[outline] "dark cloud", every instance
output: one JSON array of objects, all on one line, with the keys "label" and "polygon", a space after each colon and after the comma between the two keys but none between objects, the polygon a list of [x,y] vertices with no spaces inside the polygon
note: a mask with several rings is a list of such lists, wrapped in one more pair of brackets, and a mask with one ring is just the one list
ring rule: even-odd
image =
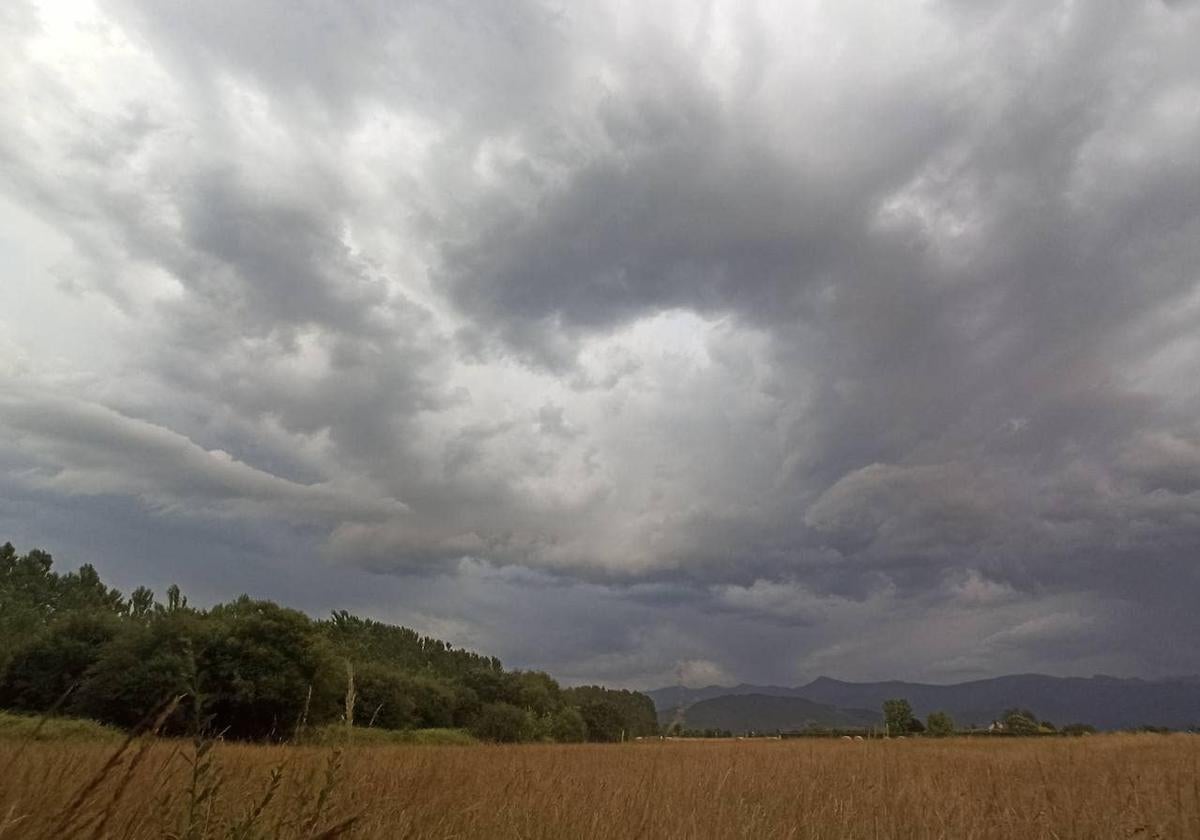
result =
[{"label": "dark cloud", "polygon": [[[317,612],[344,603],[579,680],[796,680],[809,675],[965,677],[1014,670],[1156,673],[1200,670],[1193,647],[1200,538],[1200,277],[1200,64],[1195,3],[847,3],[800,11],[714,4],[624,11],[606,5],[355,3],[322,9],[275,3],[169,5],[113,0],[94,10],[10,4],[0,16],[0,76],[11,93],[0,112],[0,245],[13,257],[0,288],[0,497],[16,537],[86,553],[118,581],[184,579],[215,599],[289,571],[286,598]],[[220,545],[219,552],[170,552],[172,539]],[[97,542],[79,533],[112,511]],[[153,540],[138,544],[139,516],[153,523]]]}]

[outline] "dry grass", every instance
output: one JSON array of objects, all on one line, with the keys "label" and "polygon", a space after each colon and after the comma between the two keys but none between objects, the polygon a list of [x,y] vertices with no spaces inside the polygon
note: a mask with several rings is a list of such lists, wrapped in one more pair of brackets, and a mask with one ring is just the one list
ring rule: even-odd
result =
[{"label": "dry grass", "polygon": [[[677,742],[600,746],[353,746],[331,763],[329,748],[217,745],[210,754],[220,784],[208,811],[210,836],[228,837],[233,823],[259,812],[245,837],[312,836],[361,814],[350,836],[376,838],[932,838],[1194,838],[1200,836],[1200,736],[1115,736],[1078,739],[903,741],[850,743],[839,741]],[[6,770],[16,744],[0,743],[0,837],[46,837],[81,786],[112,757],[113,746],[96,743],[31,743]],[[102,837],[157,838],[176,833],[192,770],[177,754],[193,749],[189,743],[159,741],[150,745],[131,774],[125,764],[95,792],[89,807],[97,814],[107,811]],[[76,821],[79,837],[92,837],[97,817],[84,813]],[[127,788],[114,806],[107,805],[125,775]],[[310,819],[324,789],[324,813]],[[272,769],[283,768],[272,792]]]}]

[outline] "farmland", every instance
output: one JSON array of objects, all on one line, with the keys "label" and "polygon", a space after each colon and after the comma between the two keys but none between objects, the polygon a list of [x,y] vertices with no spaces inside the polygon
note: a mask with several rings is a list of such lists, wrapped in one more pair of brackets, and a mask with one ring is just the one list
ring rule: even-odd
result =
[{"label": "farmland", "polygon": [[[345,748],[216,744],[201,759],[200,790],[216,786],[215,794],[199,803],[187,834],[194,745],[186,740],[133,741],[114,768],[100,772],[117,748],[110,740],[0,741],[0,837],[62,837],[65,818],[74,837],[152,838],[174,833],[195,837],[319,836],[329,829],[362,838],[702,838],[1171,838],[1200,836],[1200,737],[1184,735],[1107,735],[1074,739],[920,739],[856,742],[835,740],[659,742],[594,745],[349,746]],[[280,774],[274,793],[242,836],[231,833],[239,820],[243,829],[270,788],[273,769]]]}]

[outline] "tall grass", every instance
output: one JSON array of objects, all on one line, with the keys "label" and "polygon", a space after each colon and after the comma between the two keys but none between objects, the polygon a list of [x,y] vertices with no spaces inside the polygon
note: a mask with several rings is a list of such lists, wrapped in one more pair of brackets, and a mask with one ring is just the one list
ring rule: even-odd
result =
[{"label": "tall grass", "polygon": [[[1191,838],[1200,836],[1200,736],[1111,735],[1079,739],[993,740],[658,742],[618,745],[540,745],[456,747],[350,744],[337,751],[311,746],[254,746],[214,742],[210,754],[223,780],[208,830],[211,837],[314,837],[330,830],[362,838],[839,838],[962,838],[968,840],[999,838]],[[0,784],[0,838],[45,838],[75,791],[111,759],[112,745],[67,741],[31,743]],[[124,772],[130,774],[129,790],[111,807],[103,837],[138,839],[174,836],[189,784],[188,765],[174,756],[181,744],[156,740],[136,767],[123,769],[94,793],[95,808],[105,807]],[[16,743],[0,741],[0,766]]]}]

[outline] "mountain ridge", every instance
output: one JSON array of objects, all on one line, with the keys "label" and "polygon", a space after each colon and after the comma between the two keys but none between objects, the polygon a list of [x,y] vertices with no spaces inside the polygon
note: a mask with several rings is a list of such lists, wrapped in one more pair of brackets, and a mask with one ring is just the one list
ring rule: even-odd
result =
[{"label": "mountain ridge", "polygon": [[736,695],[724,695],[698,701],[692,705],[660,711],[660,725],[667,726],[677,722],[687,729],[707,729],[726,730],[739,734],[750,731],[766,732],[779,731],[794,731],[814,727],[837,729],[855,729],[871,727],[880,723],[880,714],[866,709],[844,709],[795,697],[751,693]]},{"label": "mountain ridge", "polygon": [[[1060,677],[1035,673],[1022,673],[947,684],[920,683],[901,680],[854,682],[823,676],[796,687],[744,684],[727,687],[713,685],[697,688],[670,686],[645,692],[652,699],[660,715],[670,709],[685,708],[721,697],[743,697],[751,695],[799,699],[839,709],[879,709],[886,698],[902,697],[910,701],[917,716],[923,717],[933,711],[948,711],[960,725],[985,724],[1001,715],[1005,709],[1017,707],[1030,709],[1041,718],[1060,724],[1087,722],[1102,729],[1120,729],[1146,725],[1186,728],[1200,724],[1200,677],[1185,676],[1156,679],[1115,677],[1101,674],[1085,677]],[[744,726],[724,728],[764,728],[755,725],[754,715],[747,711]]]}]

